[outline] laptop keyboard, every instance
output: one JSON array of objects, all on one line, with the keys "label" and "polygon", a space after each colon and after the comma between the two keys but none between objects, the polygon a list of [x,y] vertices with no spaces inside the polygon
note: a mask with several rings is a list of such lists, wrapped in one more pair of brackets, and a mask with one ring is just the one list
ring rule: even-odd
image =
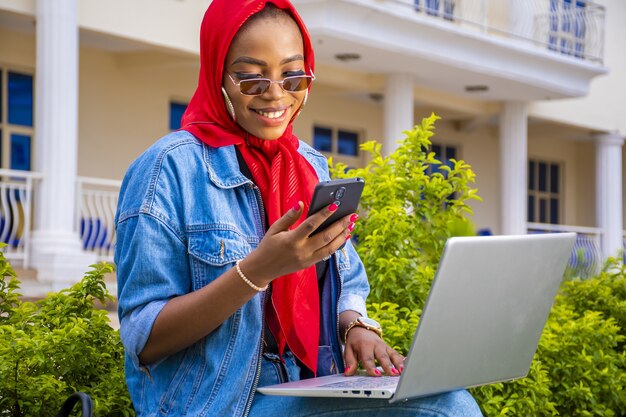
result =
[{"label": "laptop keyboard", "polygon": [[399,377],[384,376],[379,377],[355,377],[348,380],[321,385],[321,387],[338,388],[354,388],[358,389],[377,388],[384,388],[396,386],[399,380]]}]

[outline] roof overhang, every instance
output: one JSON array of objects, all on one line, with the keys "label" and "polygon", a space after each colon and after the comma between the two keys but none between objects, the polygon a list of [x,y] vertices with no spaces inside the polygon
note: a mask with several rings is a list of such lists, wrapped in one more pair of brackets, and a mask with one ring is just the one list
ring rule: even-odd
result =
[{"label": "roof overhang", "polygon": [[[527,101],[579,97],[588,94],[591,79],[607,72],[607,68],[598,63],[586,61],[521,41],[471,30],[454,23],[412,12],[408,7],[403,14],[398,8],[388,7],[389,2],[357,0],[293,0],[313,37],[317,63],[368,73],[408,73],[413,75],[417,85],[475,99],[506,101]],[[361,58],[351,62],[339,62],[336,54],[357,53]],[[488,90],[477,93],[466,91],[466,86],[487,86]]]}]

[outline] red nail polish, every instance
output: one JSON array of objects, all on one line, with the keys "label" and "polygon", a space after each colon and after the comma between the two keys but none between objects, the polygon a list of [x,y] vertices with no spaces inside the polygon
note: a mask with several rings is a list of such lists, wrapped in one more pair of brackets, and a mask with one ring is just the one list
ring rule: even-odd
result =
[{"label": "red nail polish", "polygon": [[400,373],[395,367],[392,367],[391,372],[392,370],[392,374],[397,375],[401,374]]},{"label": "red nail polish", "polygon": [[350,218],[350,222],[354,223],[359,217],[357,213],[353,214]]},{"label": "red nail polish", "polygon": [[376,368],[374,372],[377,376],[381,376],[382,375],[381,372],[377,369]]},{"label": "red nail polish", "polygon": [[336,211],[337,210],[339,206],[335,203],[332,203],[328,208],[329,211],[332,212]]},{"label": "red nail polish", "polygon": [[351,366],[349,366],[345,368],[344,373],[346,375],[350,372],[351,368]]},{"label": "red nail polish", "polygon": [[402,373],[404,369],[404,366],[402,365],[400,365],[400,373]]},{"label": "red nail polish", "polygon": [[355,223],[351,223],[348,227],[348,229],[351,233],[353,231],[355,227]]},{"label": "red nail polish", "polygon": [[346,241],[347,241],[351,238],[351,234],[350,234],[346,237]]},{"label": "red nail polish", "polygon": [[293,209],[294,211],[298,211],[300,210],[300,206],[299,202],[295,205],[294,205]]}]

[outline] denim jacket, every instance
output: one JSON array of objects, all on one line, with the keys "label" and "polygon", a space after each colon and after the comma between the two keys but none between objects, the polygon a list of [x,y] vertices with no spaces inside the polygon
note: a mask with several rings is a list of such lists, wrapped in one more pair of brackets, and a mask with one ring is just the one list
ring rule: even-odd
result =
[{"label": "denim jacket", "polygon": [[[126,380],[138,416],[246,416],[252,401],[259,373],[262,350],[264,293],[258,293],[211,333],[186,349],[147,366],[139,362],[138,355],[143,349],[156,318],[168,300],[201,288],[234,266],[236,260],[244,258],[259,244],[266,230],[265,217],[259,189],[241,173],[233,146],[212,148],[183,130],[164,136],[131,164],[123,181],[116,216],[117,243],[115,261],[117,266],[120,331],[126,354]],[[318,374],[341,372],[343,368],[337,321],[338,313],[353,309],[365,315],[365,301],[369,287],[363,266],[349,241],[331,260],[331,266],[323,282],[321,330]],[[314,167],[321,181],[329,178],[326,158],[301,141],[299,151]]]}]

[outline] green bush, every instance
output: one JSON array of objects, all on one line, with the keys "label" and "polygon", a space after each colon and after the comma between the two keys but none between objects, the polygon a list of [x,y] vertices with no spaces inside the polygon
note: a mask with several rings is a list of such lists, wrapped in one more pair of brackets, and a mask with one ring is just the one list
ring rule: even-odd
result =
[{"label": "green bush", "polygon": [[74,391],[84,391],[94,399],[94,416],[129,416],[134,415],[124,379],[123,349],[118,332],[110,328],[105,310],[93,308],[96,300],[103,304],[111,299],[104,284],[104,275],[113,271],[113,267],[105,263],[92,265],[93,270],[86,273],[82,281],[65,290],[50,294],[44,299],[34,303],[19,301],[19,283],[12,268],[0,251],[0,274],[4,277],[0,283],[0,416],[55,416],[65,399]]},{"label": "green bush", "polygon": [[[358,239],[357,250],[366,267],[372,289],[368,306],[371,316],[382,323],[388,343],[403,353],[407,352],[444,245],[448,237],[471,234],[471,225],[464,216],[472,213],[467,200],[478,199],[475,189],[469,187],[475,177],[470,167],[462,161],[454,161],[451,167],[443,165],[429,152],[436,116],[430,116],[414,129],[405,133],[406,137],[395,151],[387,157],[380,155],[381,146],[374,142],[365,143],[361,148],[372,155],[372,159],[365,168],[345,170],[345,165],[330,166],[333,176],[342,178],[359,176],[365,178],[366,184],[361,202],[361,217],[356,234]],[[624,330],[626,326],[626,268],[616,260],[611,260],[600,274],[592,278],[567,280],[563,285],[552,310],[527,377],[514,382],[493,384],[474,389],[472,393],[486,416],[626,416],[626,359]],[[580,271],[570,269],[569,274],[586,273],[583,267]]]},{"label": "green bush", "polygon": [[[366,185],[361,200],[360,211],[363,215],[355,232],[358,241],[357,250],[367,270],[371,286],[369,308],[373,317],[389,325],[385,328],[387,342],[405,352],[408,348],[406,337],[411,335],[415,327],[413,323],[421,313],[442,249],[449,236],[473,233],[466,215],[472,213],[468,200],[479,200],[476,189],[469,187],[475,176],[469,165],[460,160],[451,160],[451,166],[441,163],[430,150],[436,116],[432,115],[412,130],[404,132],[405,138],[389,156],[381,155],[381,145],[373,141],[363,144],[360,148],[371,155],[371,161],[363,168],[346,170],[345,164],[330,162],[331,174],[336,178],[363,177]],[[411,322],[407,331],[404,320]]]}]

